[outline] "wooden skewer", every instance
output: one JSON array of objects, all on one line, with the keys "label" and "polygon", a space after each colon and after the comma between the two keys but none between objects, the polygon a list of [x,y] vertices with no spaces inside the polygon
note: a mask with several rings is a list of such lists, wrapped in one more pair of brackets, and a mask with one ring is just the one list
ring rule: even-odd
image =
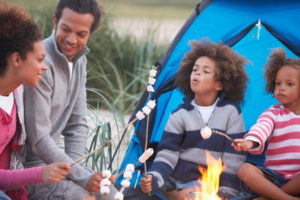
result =
[{"label": "wooden skewer", "polygon": [[232,142],[236,145],[238,144],[231,138],[231,137],[224,133],[216,130],[212,130],[212,132],[223,136]]},{"label": "wooden skewer", "polygon": [[127,126],[126,126],[116,135],[110,140],[105,143],[105,144],[93,151],[88,154],[85,155],[80,158],[73,163],[71,164],[71,168],[72,167],[79,162],[88,157],[101,150],[105,147],[110,145],[112,142],[114,140],[121,134],[131,125],[139,119],[137,118],[135,118],[135,119],[128,123]]}]

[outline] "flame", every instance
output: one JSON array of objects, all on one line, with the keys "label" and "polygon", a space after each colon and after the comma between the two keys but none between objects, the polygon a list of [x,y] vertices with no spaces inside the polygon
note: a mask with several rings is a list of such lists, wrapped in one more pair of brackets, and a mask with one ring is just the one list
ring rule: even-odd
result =
[{"label": "flame", "polygon": [[221,199],[217,194],[219,186],[219,178],[222,172],[225,168],[225,165],[222,165],[222,161],[220,157],[218,160],[215,160],[211,154],[207,150],[206,153],[207,168],[206,170],[200,167],[199,168],[200,173],[202,174],[202,178],[197,181],[201,181],[201,188],[196,189],[196,195],[195,200],[221,200]]}]

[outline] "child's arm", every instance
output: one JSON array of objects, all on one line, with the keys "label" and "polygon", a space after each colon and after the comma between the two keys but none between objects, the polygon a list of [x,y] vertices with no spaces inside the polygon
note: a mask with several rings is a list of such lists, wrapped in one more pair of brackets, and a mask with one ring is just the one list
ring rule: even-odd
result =
[{"label": "child's arm", "polygon": [[232,145],[236,151],[247,151],[251,149],[256,148],[259,144],[256,142],[250,140],[238,139],[233,140],[235,141],[237,145],[236,146],[233,142]]},{"label": "child's arm", "polygon": [[44,183],[57,183],[61,181],[68,174],[71,169],[70,165],[65,163],[56,163],[48,165],[41,167],[35,167],[26,169],[18,170],[6,170],[0,169],[0,189],[3,190],[7,190],[14,189],[18,188],[22,186],[29,185]]}]

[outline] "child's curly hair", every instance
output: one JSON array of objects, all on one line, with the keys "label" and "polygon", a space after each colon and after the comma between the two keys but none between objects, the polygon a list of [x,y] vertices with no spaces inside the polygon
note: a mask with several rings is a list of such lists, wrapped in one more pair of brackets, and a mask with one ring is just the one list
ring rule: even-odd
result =
[{"label": "child's curly hair", "polygon": [[194,94],[190,86],[190,77],[194,64],[199,57],[205,56],[215,61],[217,67],[216,74],[216,79],[222,83],[222,90],[225,94],[225,98],[231,100],[240,102],[244,102],[244,94],[246,90],[248,78],[247,74],[243,67],[248,62],[245,58],[241,56],[229,47],[221,43],[213,43],[207,40],[203,40],[199,42],[191,41],[192,49],[190,52],[186,53],[181,63],[180,69],[177,72],[177,76],[175,84],[185,95],[194,97]]},{"label": "child's curly hair", "polygon": [[286,53],[284,49],[282,48],[276,48],[278,49],[274,49],[271,54],[268,58],[271,59],[265,64],[264,71],[265,69],[264,77],[267,81],[265,91],[268,93],[273,93],[275,89],[275,83],[276,75],[279,69],[287,65],[293,67],[299,71],[300,71],[300,59],[292,58],[286,58]]},{"label": "child's curly hair", "polygon": [[1,23],[0,34],[0,76],[3,76],[7,68],[7,61],[12,53],[17,52],[20,54],[21,58],[25,60],[28,51],[32,51],[34,42],[41,40],[42,38],[40,31],[34,20],[30,17],[28,13],[21,8],[16,6],[11,6],[3,2],[0,2],[0,25]]}]

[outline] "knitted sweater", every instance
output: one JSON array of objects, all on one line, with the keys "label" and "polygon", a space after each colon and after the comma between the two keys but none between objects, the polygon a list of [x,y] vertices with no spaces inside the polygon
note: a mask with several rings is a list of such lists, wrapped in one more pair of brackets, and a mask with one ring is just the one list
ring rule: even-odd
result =
[{"label": "knitted sweater", "polygon": [[272,106],[268,109],[263,112],[258,119],[256,124],[252,126],[249,132],[245,136],[246,141],[252,137],[254,137],[260,142],[260,146],[254,150],[248,152],[255,154],[260,154],[264,149],[265,141],[268,141],[268,147],[266,153],[266,160],[264,165],[269,168],[277,172],[283,176],[287,179],[293,178],[300,170],[300,162],[299,158],[300,152],[300,115],[296,115],[292,112],[283,106],[278,104]]},{"label": "knitted sweater", "polygon": [[[55,162],[63,162],[72,163],[84,154],[88,132],[86,116],[87,112],[86,97],[86,68],[87,60],[85,55],[90,51],[86,47],[74,56],[73,63],[73,72],[71,76],[68,66],[68,61],[65,55],[60,52],[55,40],[54,31],[51,36],[43,41],[46,49],[46,53],[45,62],[48,68],[43,74],[42,79],[39,83],[37,88],[25,87],[24,99],[26,132],[29,140],[27,147],[28,153],[26,159],[25,167],[39,166]],[[83,187],[85,187],[91,175],[87,170],[79,165],[74,165],[67,177]],[[64,149],[58,146],[62,134],[64,137]]]},{"label": "knitted sweater", "polygon": [[[200,133],[201,128],[206,126],[203,121],[199,112],[195,107],[191,105],[191,99],[184,98],[184,103],[178,106],[178,108],[172,112],[166,125],[161,141],[158,146],[158,153],[150,169],[149,173],[153,175],[152,189],[155,190],[163,186],[168,177],[171,176],[180,181],[187,182],[198,180],[201,176],[198,166],[206,167],[206,161],[205,150],[209,151],[215,159],[221,158],[226,167],[220,178],[220,186],[226,186],[239,191],[240,183],[236,173],[238,168],[245,160],[245,153],[234,151],[229,141],[225,137],[214,134],[207,140],[203,139]],[[208,122],[207,126],[213,129],[224,132],[234,138],[238,138],[243,137],[245,130],[243,119],[239,104],[220,98],[218,103]]]}]

